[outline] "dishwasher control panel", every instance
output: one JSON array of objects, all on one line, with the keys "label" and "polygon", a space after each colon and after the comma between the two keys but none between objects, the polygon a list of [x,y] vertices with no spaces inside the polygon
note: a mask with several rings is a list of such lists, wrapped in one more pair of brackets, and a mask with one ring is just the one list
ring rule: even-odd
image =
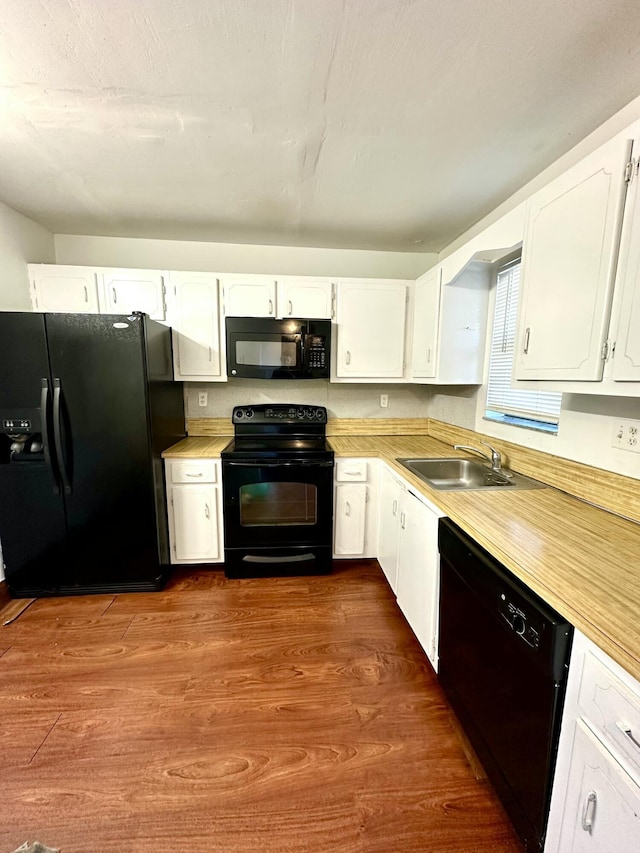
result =
[{"label": "dishwasher control panel", "polygon": [[515,633],[522,637],[522,639],[534,648],[538,648],[540,641],[540,630],[531,620],[523,609],[508,598],[507,594],[501,592],[499,602],[499,612]]}]

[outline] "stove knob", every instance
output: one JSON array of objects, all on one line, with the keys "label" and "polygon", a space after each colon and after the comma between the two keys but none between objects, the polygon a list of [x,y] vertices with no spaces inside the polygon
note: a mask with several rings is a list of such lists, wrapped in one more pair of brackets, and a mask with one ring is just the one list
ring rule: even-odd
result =
[{"label": "stove knob", "polygon": [[305,414],[305,410],[301,408],[298,408],[296,412],[296,416],[298,420],[302,420],[304,418]]},{"label": "stove knob", "polygon": [[244,411],[241,409],[237,409],[235,414],[237,420],[240,420],[244,418]]},{"label": "stove knob", "polygon": [[245,412],[245,417],[248,419],[252,418],[254,416],[254,412],[251,408],[247,408]]},{"label": "stove knob", "polygon": [[323,410],[321,408],[317,408],[315,411],[315,418],[319,420],[323,418],[324,414]]}]

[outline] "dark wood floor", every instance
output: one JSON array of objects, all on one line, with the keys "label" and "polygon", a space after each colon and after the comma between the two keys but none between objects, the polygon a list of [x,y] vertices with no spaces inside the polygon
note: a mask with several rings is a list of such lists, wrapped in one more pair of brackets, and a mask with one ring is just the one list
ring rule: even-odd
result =
[{"label": "dark wood floor", "polygon": [[141,851],[259,853],[497,853],[521,849],[489,783],[475,780],[449,721],[448,710],[430,666],[401,615],[375,561],[337,563],[331,577],[226,581],[220,571],[178,571],[162,593],[36,600],[12,625],[0,627],[0,852],[7,853],[29,838],[63,849],[63,853],[137,853]]}]

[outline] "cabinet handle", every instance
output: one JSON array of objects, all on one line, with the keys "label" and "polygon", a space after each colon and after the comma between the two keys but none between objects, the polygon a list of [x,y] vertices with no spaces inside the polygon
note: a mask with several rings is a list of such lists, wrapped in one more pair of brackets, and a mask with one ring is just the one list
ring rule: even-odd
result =
[{"label": "cabinet handle", "polygon": [[289,316],[292,316],[293,312],[293,309],[292,302],[290,299],[288,302],[289,314]]},{"label": "cabinet handle", "polygon": [[345,515],[348,517],[350,517],[351,513],[351,509],[350,504],[347,500],[345,503]]},{"label": "cabinet handle", "polygon": [[350,364],[351,358],[350,351],[346,351],[345,354],[345,362],[348,366]]},{"label": "cabinet handle", "polygon": [[88,289],[86,285],[84,285],[84,297],[85,303],[88,303],[89,302],[88,295]]},{"label": "cabinet handle", "polygon": [[200,478],[203,476],[202,472],[194,473],[185,472],[185,475],[188,477],[193,477]]},{"label": "cabinet handle", "polygon": [[406,529],[406,514],[403,510],[401,513],[400,520],[400,524],[402,530]]},{"label": "cabinet handle", "polygon": [[582,829],[592,835],[597,801],[596,792],[592,790],[587,794],[582,816]]},{"label": "cabinet handle", "polygon": [[208,503],[206,503],[205,506],[205,516],[208,520],[210,517],[210,511]]},{"label": "cabinet handle", "polygon": [[528,326],[525,330],[525,335],[524,348],[523,350],[524,354],[528,354],[530,337],[530,331],[532,330]]},{"label": "cabinet handle", "polygon": [[208,348],[208,361],[211,362],[212,360],[212,349],[210,345]]},{"label": "cabinet handle", "polygon": [[392,508],[392,512],[393,516],[397,516],[398,502],[396,498],[393,502]]},{"label": "cabinet handle", "polygon": [[640,742],[633,735],[631,727],[627,722],[621,720],[616,722],[617,727],[631,742],[636,748],[640,749]]},{"label": "cabinet handle", "polygon": [[431,347],[429,347],[427,351],[427,363],[430,364],[431,362]]},{"label": "cabinet handle", "polygon": [[273,301],[270,297],[268,301],[269,303],[269,315],[273,315],[274,312],[273,307]]},{"label": "cabinet handle", "polygon": [[117,304],[117,296],[115,287],[112,287],[112,293],[113,303],[116,304]]}]

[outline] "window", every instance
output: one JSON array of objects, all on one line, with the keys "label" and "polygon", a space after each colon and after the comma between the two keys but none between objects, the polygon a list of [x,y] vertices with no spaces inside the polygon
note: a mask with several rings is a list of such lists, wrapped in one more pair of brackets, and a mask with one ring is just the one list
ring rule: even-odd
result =
[{"label": "window", "polygon": [[518,258],[499,268],[497,276],[496,293],[485,417],[491,420],[553,433],[557,433],[562,397],[561,393],[542,391],[514,390],[511,386],[517,321],[521,262]]}]

